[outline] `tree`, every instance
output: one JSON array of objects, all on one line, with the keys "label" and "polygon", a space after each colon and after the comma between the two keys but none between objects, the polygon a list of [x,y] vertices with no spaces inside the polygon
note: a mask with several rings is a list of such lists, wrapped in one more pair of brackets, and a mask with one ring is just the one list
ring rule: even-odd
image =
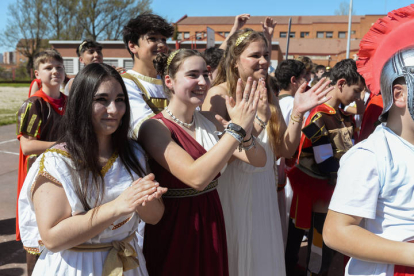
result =
[{"label": "tree", "polygon": [[153,0],[80,0],[78,8],[78,21],[84,30],[84,34],[92,39],[97,40],[98,38],[108,40],[115,40],[120,38],[123,27],[129,19],[135,17],[139,14],[145,12],[151,12],[150,5]]},{"label": "tree", "polygon": [[27,67],[28,73],[33,67],[33,58],[35,54],[48,47],[48,39],[69,40],[80,40],[85,37],[95,40],[115,40],[120,38],[123,27],[128,20],[144,12],[151,12],[150,6],[153,0],[21,0],[8,7],[8,22],[4,34],[0,39],[8,47],[15,48],[24,56],[28,58]]},{"label": "tree", "polygon": [[[339,6],[339,8],[335,10],[335,15],[349,15],[349,2],[347,1],[342,1]],[[351,14],[353,15],[355,14],[355,10],[352,8]]]},{"label": "tree", "polygon": [[51,36],[50,37],[51,39],[64,40],[79,40],[82,38],[83,28],[78,24],[77,19],[77,7],[79,3],[79,0],[45,0],[45,4],[42,10],[42,16],[47,22],[49,26]]},{"label": "tree", "polygon": [[23,55],[28,58],[27,66],[26,67],[28,73],[33,66],[33,57],[43,48],[47,47],[48,43],[45,39],[47,36],[48,28],[46,22],[43,20],[41,11],[44,8],[45,0],[20,0],[8,6],[9,18],[6,29],[2,38],[3,44],[7,46],[15,48]]}]

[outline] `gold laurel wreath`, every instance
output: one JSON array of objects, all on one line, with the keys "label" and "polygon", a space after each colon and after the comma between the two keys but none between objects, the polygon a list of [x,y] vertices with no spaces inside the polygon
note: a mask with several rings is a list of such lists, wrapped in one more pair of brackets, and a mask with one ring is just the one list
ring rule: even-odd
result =
[{"label": "gold laurel wreath", "polygon": [[248,31],[244,33],[239,36],[236,41],[235,45],[236,47],[240,45],[242,41],[252,33],[251,31]]},{"label": "gold laurel wreath", "polygon": [[177,50],[171,53],[167,60],[167,64],[165,72],[168,73],[168,69],[173,59],[180,50],[181,49]]}]

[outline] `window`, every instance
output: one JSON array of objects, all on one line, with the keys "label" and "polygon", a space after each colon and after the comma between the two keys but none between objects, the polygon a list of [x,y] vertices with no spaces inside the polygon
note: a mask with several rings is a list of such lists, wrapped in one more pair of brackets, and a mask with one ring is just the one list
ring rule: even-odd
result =
[{"label": "window", "polygon": [[309,36],[309,32],[301,32],[300,35],[301,38],[304,38]]},{"label": "window", "polygon": [[346,38],[346,32],[338,32],[338,38]]},{"label": "window", "polygon": [[286,38],[287,36],[287,32],[280,32],[280,38]]},{"label": "window", "polygon": [[125,70],[131,70],[133,67],[133,60],[124,60],[124,66]]},{"label": "window", "polygon": [[291,38],[294,38],[295,36],[295,32],[291,32],[290,35]]},{"label": "window", "polygon": [[177,32],[177,40],[182,40],[183,39],[182,34],[182,32]]},{"label": "window", "polygon": [[350,34],[356,34],[356,31],[354,30],[350,32],[352,33]]},{"label": "window", "polygon": [[116,59],[103,59],[103,63],[107,64],[108,65],[118,67],[118,60]]},{"label": "window", "polygon": [[226,37],[230,36],[229,35],[229,32],[225,32],[224,35]]},{"label": "window", "polygon": [[199,40],[203,39],[204,35],[204,33],[202,32],[196,32],[196,39]]},{"label": "window", "polygon": [[324,32],[317,32],[317,36],[315,37],[320,38],[324,38]]},{"label": "window", "polygon": [[190,33],[188,32],[184,32],[184,39],[188,39],[190,37]]},{"label": "window", "polygon": [[333,32],[326,32],[326,38],[333,38]]},{"label": "window", "polygon": [[73,59],[63,59],[63,63],[65,68],[65,72],[68,74],[72,74],[76,73],[74,71],[74,63]]}]

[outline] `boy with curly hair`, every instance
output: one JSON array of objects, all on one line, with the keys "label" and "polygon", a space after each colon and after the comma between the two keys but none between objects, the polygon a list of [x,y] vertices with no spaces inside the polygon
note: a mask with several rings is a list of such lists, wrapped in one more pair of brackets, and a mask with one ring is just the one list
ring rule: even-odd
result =
[{"label": "boy with curly hair", "polygon": [[127,89],[131,107],[131,127],[133,130],[133,136],[137,137],[139,128],[143,121],[150,118],[161,111],[167,106],[168,100],[164,91],[163,84],[154,67],[153,62],[159,52],[168,53],[167,39],[173,35],[174,30],[173,26],[160,16],[148,13],[144,13],[129,21],[123,30],[123,41],[134,62],[133,68],[122,75]]}]

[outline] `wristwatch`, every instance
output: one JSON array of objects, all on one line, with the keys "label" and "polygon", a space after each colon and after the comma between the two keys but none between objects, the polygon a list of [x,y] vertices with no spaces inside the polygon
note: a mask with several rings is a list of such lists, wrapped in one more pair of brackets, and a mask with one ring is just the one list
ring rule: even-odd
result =
[{"label": "wristwatch", "polygon": [[231,123],[227,126],[227,130],[228,129],[235,132],[240,135],[244,138],[246,135],[246,133],[244,129],[240,126],[236,124],[232,123]]}]

